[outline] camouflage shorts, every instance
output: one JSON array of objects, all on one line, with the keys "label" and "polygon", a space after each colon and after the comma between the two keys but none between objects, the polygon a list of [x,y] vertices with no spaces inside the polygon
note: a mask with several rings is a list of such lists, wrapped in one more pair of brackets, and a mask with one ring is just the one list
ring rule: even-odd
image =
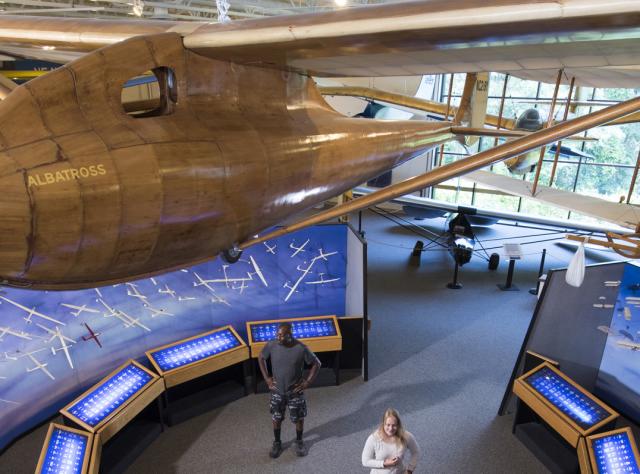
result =
[{"label": "camouflage shorts", "polygon": [[284,418],[286,409],[288,406],[290,419],[294,423],[306,417],[307,411],[306,401],[302,392],[300,393],[295,393],[289,392],[284,395],[278,393],[272,392],[270,400],[270,412],[274,421],[282,421]]}]

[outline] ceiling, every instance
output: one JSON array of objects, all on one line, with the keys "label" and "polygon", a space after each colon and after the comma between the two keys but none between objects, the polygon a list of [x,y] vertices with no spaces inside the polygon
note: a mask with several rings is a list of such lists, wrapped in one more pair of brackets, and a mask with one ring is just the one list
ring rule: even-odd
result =
[{"label": "ceiling", "polygon": [[366,4],[392,3],[384,0],[351,0],[343,7],[339,7],[334,0],[177,0],[111,0],[107,1],[97,0],[32,0],[4,1],[0,0],[0,14],[11,14],[103,18],[143,18],[204,21],[218,21],[219,16],[217,3],[222,4],[223,10],[228,3],[228,17],[232,20],[268,16],[296,14],[331,10]]}]

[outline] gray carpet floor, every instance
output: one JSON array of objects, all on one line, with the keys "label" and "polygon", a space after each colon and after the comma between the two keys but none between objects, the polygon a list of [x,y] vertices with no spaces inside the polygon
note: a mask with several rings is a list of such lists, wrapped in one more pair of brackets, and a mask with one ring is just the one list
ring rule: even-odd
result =
[{"label": "gray carpet floor", "polygon": [[[290,444],[296,434],[290,422],[283,425],[284,454],[276,461],[267,457],[272,438],[267,393],[253,394],[168,429],[140,456],[127,472],[133,474],[156,473],[365,473],[359,459],[365,439],[376,426],[386,407],[399,409],[406,428],[414,434],[423,452],[416,473],[543,473],[547,471],[511,433],[512,415],[497,417],[497,411],[537,300],[527,290],[535,285],[541,250],[547,248],[547,268],[565,267],[572,254],[550,242],[526,246],[524,259],[517,263],[514,282],[522,291],[502,292],[495,285],[505,281],[507,262],[503,260],[496,272],[487,272],[487,263],[476,255],[459,276],[465,288],[455,291],[444,287],[451,278],[452,262],[444,250],[424,251],[420,267],[408,266],[408,256],[418,236],[386,219],[366,212],[363,221],[368,242],[369,312],[372,325],[370,333],[370,379],[367,383],[353,374],[340,386],[316,386],[307,392],[309,411],[305,434],[311,450],[306,458],[297,458]],[[42,427],[19,441],[0,458],[0,473],[18,473],[33,471],[47,428]],[[518,227],[495,226],[478,232],[486,247],[499,246],[503,241],[489,239],[511,237],[518,241],[535,240],[523,236],[544,232]],[[429,221],[432,229],[441,231],[444,220]]]}]

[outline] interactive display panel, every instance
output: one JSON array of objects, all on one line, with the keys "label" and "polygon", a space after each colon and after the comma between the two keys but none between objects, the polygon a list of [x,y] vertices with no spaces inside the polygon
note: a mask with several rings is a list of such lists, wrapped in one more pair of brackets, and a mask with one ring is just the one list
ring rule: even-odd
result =
[{"label": "interactive display panel", "polygon": [[640,474],[640,459],[637,446],[630,428],[625,428],[587,437],[587,443],[591,465],[594,473],[603,474]]},{"label": "interactive display panel", "polygon": [[36,474],[81,474],[86,473],[89,462],[90,451],[93,435],[90,433],[52,423],[49,428],[40,456],[36,470]]},{"label": "interactive display panel", "polygon": [[245,343],[231,325],[223,327],[160,347],[147,352],[147,356],[160,374],[164,376],[167,387],[175,385],[242,361],[249,358],[248,349]]},{"label": "interactive display panel", "polygon": [[175,343],[161,350],[150,352],[151,356],[161,370],[165,372],[197,362],[204,359],[230,350],[241,345],[241,342],[236,334],[229,329],[222,329],[202,336]]},{"label": "interactive display panel", "polygon": [[[303,339],[316,337],[333,336],[337,335],[337,329],[332,318],[319,318],[302,321],[292,321],[292,328],[293,336],[297,339]],[[251,334],[253,342],[265,342],[276,339],[279,322],[273,322],[269,323],[251,323]]]},{"label": "interactive display panel", "polygon": [[[133,360],[130,360],[117,369],[60,411],[63,415],[92,432],[103,431],[114,420],[122,414],[126,414],[127,419],[131,418],[161,393],[163,389],[160,378]],[[101,437],[103,443],[122,427],[124,423],[119,423]]]},{"label": "interactive display panel", "polygon": [[609,416],[609,412],[559,375],[548,368],[542,368],[525,379],[525,381],[556,408],[566,415],[582,428],[586,430]]},{"label": "interactive display panel", "polygon": [[540,416],[573,446],[577,447],[579,439],[610,422],[618,416],[616,412],[571,380],[550,364],[544,363],[525,374],[516,380],[514,384],[514,393],[519,396],[521,400]]},{"label": "interactive display panel", "polygon": [[142,390],[152,379],[151,375],[133,364],[129,364],[95,388],[67,409],[69,414],[89,425],[94,427],[104,420],[112,413]]},{"label": "interactive display panel", "polygon": [[316,317],[294,318],[266,321],[259,321],[247,322],[247,332],[252,352],[252,357],[256,357],[267,342],[276,339],[278,327],[281,323],[286,322],[291,323],[294,338],[298,339],[305,343],[310,349],[317,352],[328,351],[337,351],[342,349],[342,339],[338,322],[336,316],[318,316]]}]

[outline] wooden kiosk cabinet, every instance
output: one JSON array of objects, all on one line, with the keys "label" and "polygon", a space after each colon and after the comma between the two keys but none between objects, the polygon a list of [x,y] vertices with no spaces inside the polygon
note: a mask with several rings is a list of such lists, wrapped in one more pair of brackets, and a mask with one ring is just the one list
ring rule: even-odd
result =
[{"label": "wooden kiosk cabinet", "polygon": [[88,474],[90,467],[90,460],[92,445],[95,436],[92,433],[75,429],[57,424],[51,423],[48,430],[43,447],[41,451],[35,473],[40,474]]},{"label": "wooden kiosk cabinet", "polygon": [[574,474],[579,472],[579,461],[576,451],[581,439],[596,432],[614,428],[618,414],[569,378],[548,362],[544,362],[525,373],[514,381],[513,391],[518,397],[512,433],[553,473]]},{"label": "wooden kiosk cabinet", "polygon": [[175,386],[229,366],[249,360],[249,348],[230,324],[217,329],[162,346],[146,352],[147,356],[159,374],[163,376],[167,388]]},{"label": "wooden kiosk cabinet", "polygon": [[524,403],[575,449],[578,445],[579,439],[607,426],[618,417],[618,413],[606,405],[550,364],[545,362],[515,380],[513,390],[520,400]]},{"label": "wooden kiosk cabinet", "polygon": [[260,352],[267,342],[276,339],[278,327],[281,323],[287,322],[291,323],[294,338],[302,340],[313,352],[340,351],[342,348],[342,338],[337,319],[335,315],[329,316],[322,316],[247,322],[246,324],[252,358],[257,358]]},{"label": "wooden kiosk cabinet", "polygon": [[[90,432],[93,436],[89,469],[89,474],[118,472],[122,472],[164,429],[161,403],[158,397],[165,391],[163,379],[134,360],[129,360],[108,375],[61,410],[66,425],[68,421]],[[158,412],[155,416],[152,407],[146,408],[156,399]]]},{"label": "wooden kiosk cabinet", "polygon": [[631,429],[628,427],[589,436],[580,440],[578,448],[578,455],[581,474],[608,474],[612,473],[629,474],[640,474],[640,456]]},{"label": "wooden kiosk cabinet", "polygon": [[[166,390],[163,395],[165,406],[166,423],[170,426],[247,395],[249,348],[230,324],[147,351],[146,353],[153,366],[163,377]],[[236,384],[232,379],[237,379],[240,383]],[[242,362],[242,367],[234,367]]]},{"label": "wooden kiosk cabinet", "polygon": [[60,411],[63,416],[90,432],[99,435],[100,444],[104,444],[164,391],[164,383],[160,377],[133,360],[129,360],[81,395]]},{"label": "wooden kiosk cabinet", "polygon": [[[279,324],[286,322],[291,323],[294,338],[298,339],[305,344],[314,352],[334,352],[334,368],[336,384],[339,384],[339,368],[340,360],[339,356],[342,349],[342,336],[336,315],[321,316],[247,322],[246,325],[252,359],[256,359],[267,342],[275,340]],[[257,386],[257,380],[254,364],[253,367],[254,391]]]}]

